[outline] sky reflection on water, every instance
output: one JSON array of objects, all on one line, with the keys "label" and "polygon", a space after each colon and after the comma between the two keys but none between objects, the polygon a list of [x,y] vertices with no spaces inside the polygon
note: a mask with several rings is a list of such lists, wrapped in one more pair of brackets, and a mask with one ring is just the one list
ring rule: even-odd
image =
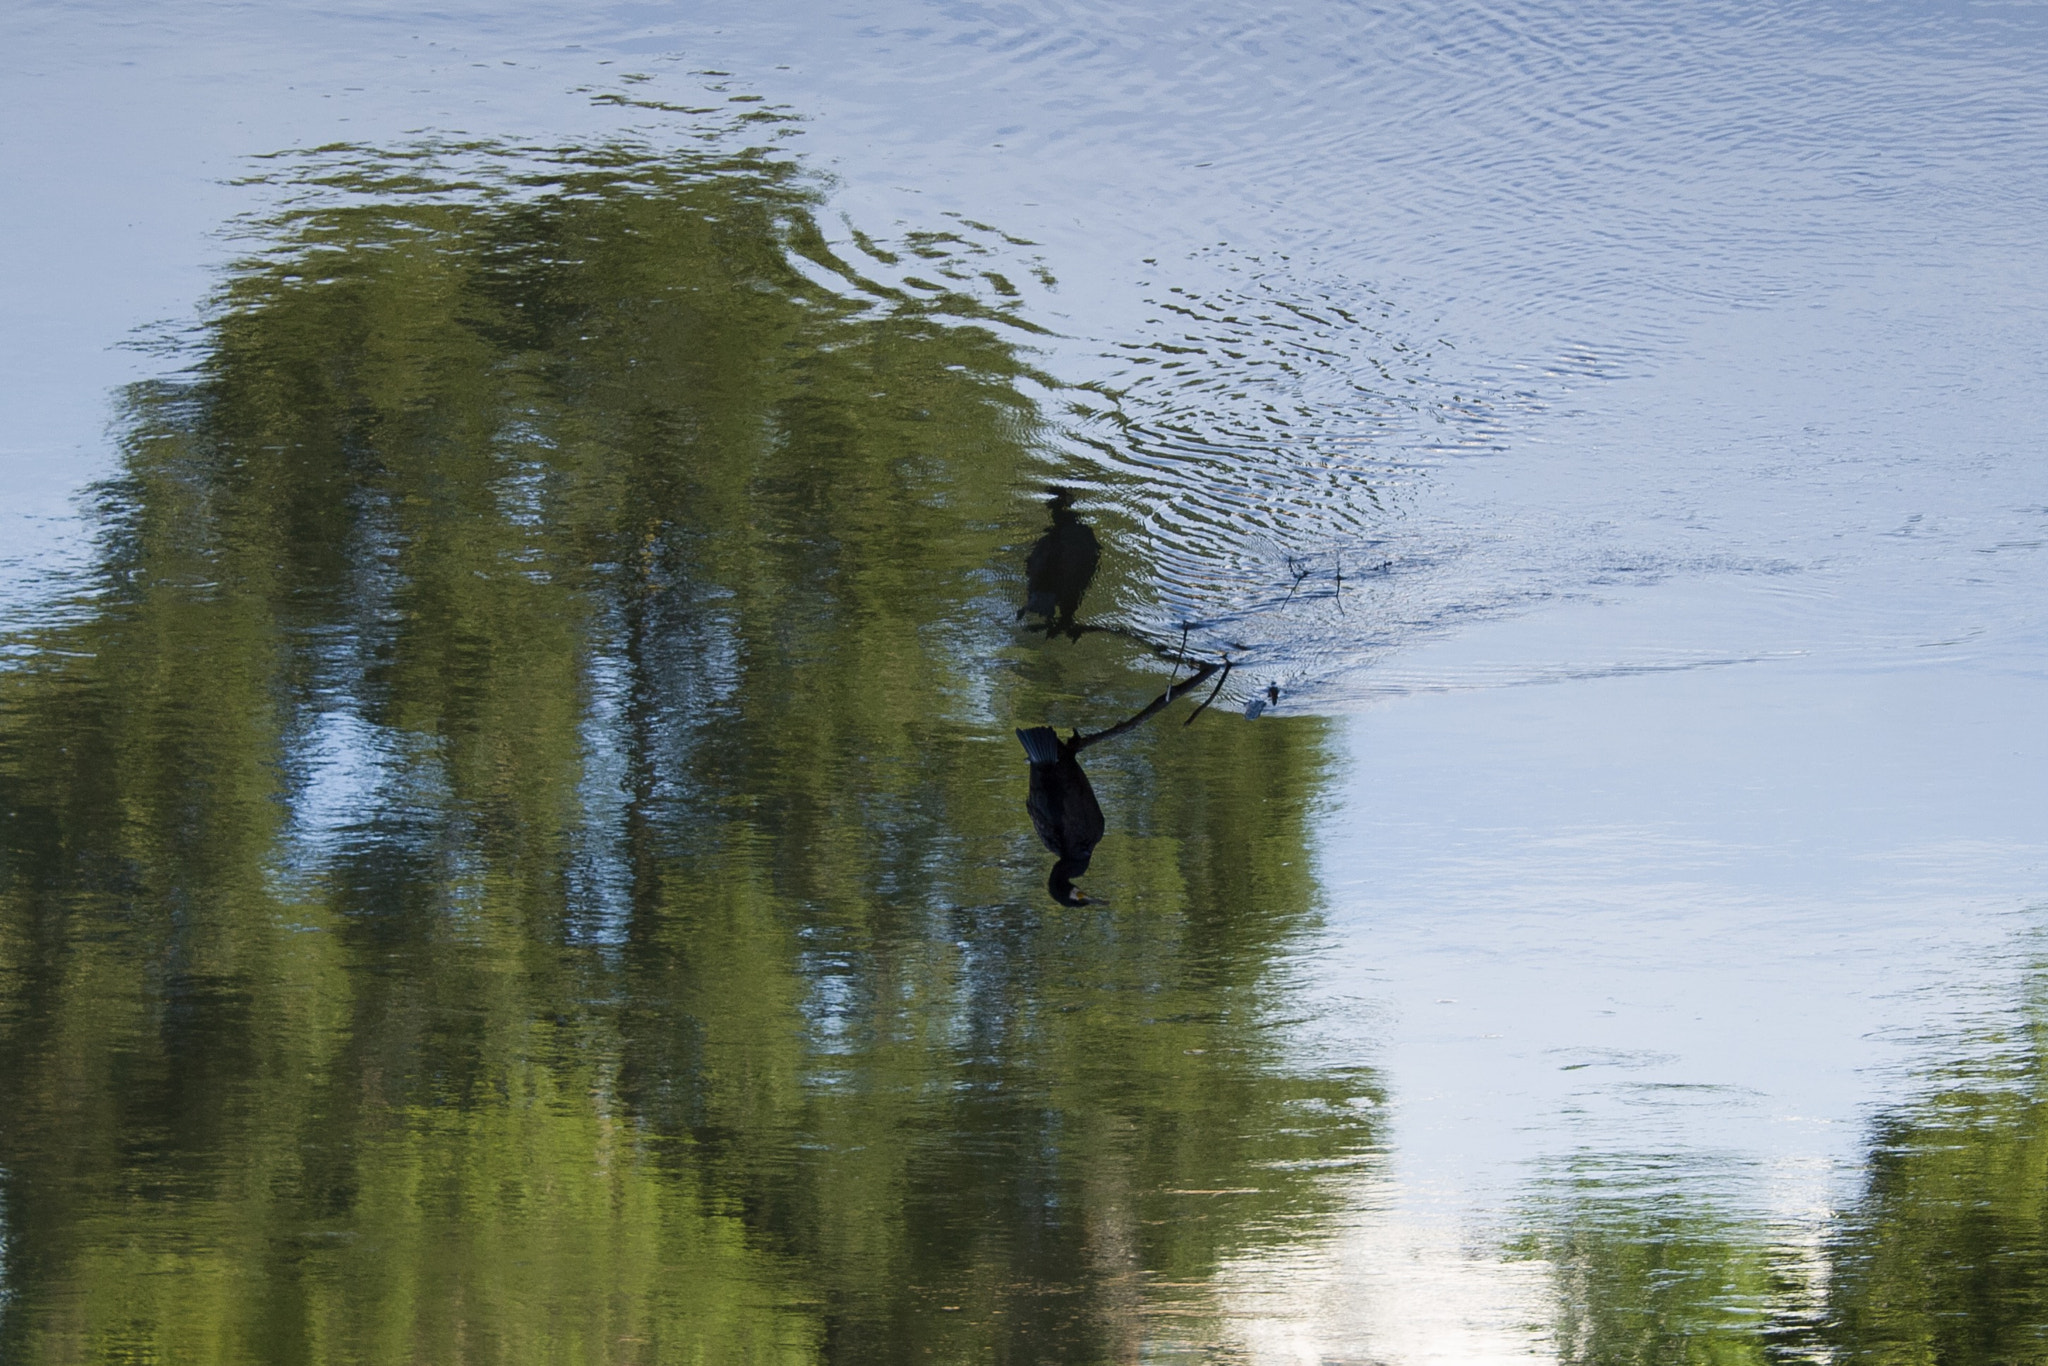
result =
[{"label": "sky reflection on water", "polygon": [[[0,152],[14,184],[7,376],[8,848],[0,927],[11,1114],[1,1127],[8,1359],[598,1358],[1477,1360],[2032,1360],[2048,1321],[2039,1225],[2042,619],[2047,34],[2030,7],[1314,7],[1296,13],[902,4],[876,9],[382,13],[25,6],[8,77],[41,130]],[[1236,662],[1225,711],[1137,731],[1089,765],[1111,825],[1076,910],[1046,901],[1012,728],[1103,726],[1156,696],[1184,625],[1191,651]],[[1105,545],[1088,612],[1131,633],[1032,637],[1012,624],[1048,480],[1074,484]],[[707,285],[727,310],[710,329],[677,299]]]}]

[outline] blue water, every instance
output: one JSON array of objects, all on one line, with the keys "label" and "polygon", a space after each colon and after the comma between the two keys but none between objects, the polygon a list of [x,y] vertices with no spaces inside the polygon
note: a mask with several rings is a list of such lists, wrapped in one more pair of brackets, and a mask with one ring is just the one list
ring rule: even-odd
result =
[{"label": "blue water", "polygon": [[1267,1362],[1589,1359],[1559,1311],[1560,1226],[1631,1229],[1675,1201],[1813,1282],[1826,1230],[1865,1185],[1877,1125],[1971,1064],[1993,1067],[2035,1001],[2048,848],[2048,10],[2028,4],[1571,5],[930,4],[463,7],[9,4],[0,297],[0,573],[10,625],[36,621],[92,554],[80,491],[115,468],[116,391],[185,363],[208,298],[258,222],[293,202],[293,150],[487,141],[535,149],[616,135],[688,147],[705,119],[748,105],[792,116],[757,126],[824,186],[826,235],[880,289],[919,279],[920,258],[866,254],[859,240],[951,233],[1003,281],[1039,369],[1046,469],[1087,469],[1095,501],[1140,530],[1152,589],[1116,604],[1132,625],[1239,661],[1230,706],[1280,689],[1277,711],[1339,717],[1342,768],[1315,821],[1322,927],[1291,961],[1301,1053],[1373,1065],[1386,1080],[1384,1160],[1333,1181],[1343,1213],[1218,1271],[1212,1347]]}]

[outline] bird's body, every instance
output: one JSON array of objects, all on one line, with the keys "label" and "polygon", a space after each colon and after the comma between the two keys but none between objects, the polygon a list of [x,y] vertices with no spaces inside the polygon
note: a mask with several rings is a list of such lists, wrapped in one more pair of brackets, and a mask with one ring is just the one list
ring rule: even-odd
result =
[{"label": "bird's body", "polygon": [[1042,843],[1057,859],[1047,886],[1054,899],[1065,905],[1082,905],[1088,902],[1072,885],[1072,880],[1086,872],[1094,849],[1105,833],[1105,819],[1087,777],[1077,760],[1075,742],[1060,740],[1052,728],[1042,726],[1016,732],[1030,760],[1030,779],[1026,807]]},{"label": "bird's body", "polygon": [[1029,551],[1026,562],[1027,599],[1019,617],[1027,612],[1046,618],[1046,632],[1063,631],[1076,638],[1080,633],[1077,618],[1080,603],[1094,577],[1100,558],[1100,545],[1094,531],[1071,509],[1071,493],[1060,488],[1047,501],[1053,522]]}]

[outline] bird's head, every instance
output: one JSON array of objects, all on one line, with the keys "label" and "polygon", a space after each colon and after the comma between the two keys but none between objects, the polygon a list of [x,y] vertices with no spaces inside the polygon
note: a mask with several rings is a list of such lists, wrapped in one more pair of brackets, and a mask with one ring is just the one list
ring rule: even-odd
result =
[{"label": "bird's head", "polygon": [[1079,891],[1073,884],[1072,879],[1086,873],[1090,860],[1086,858],[1074,859],[1060,859],[1054,866],[1048,881],[1048,891],[1055,901],[1064,906],[1082,906],[1090,904],[1090,899]]}]

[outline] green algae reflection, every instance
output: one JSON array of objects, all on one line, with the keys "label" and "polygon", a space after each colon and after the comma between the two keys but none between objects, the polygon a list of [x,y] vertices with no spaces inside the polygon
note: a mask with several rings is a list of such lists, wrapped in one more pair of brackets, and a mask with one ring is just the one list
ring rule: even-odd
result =
[{"label": "green algae reflection", "polygon": [[[105,486],[94,580],[14,646],[0,685],[0,1185],[5,1255],[0,1357],[10,1362],[702,1362],[1126,1360],[1208,1340],[1217,1329],[1205,1282],[1221,1260],[1313,1228],[1323,1170],[1369,1148],[1370,1076],[1303,1064],[1284,1018],[1287,970],[1316,904],[1304,832],[1326,760],[1319,722],[1211,717],[1130,735],[1092,766],[1111,824],[1089,881],[1107,905],[1067,911],[1045,900],[1014,724],[1108,722],[1159,689],[1145,651],[1109,633],[1049,642],[1013,626],[1022,551],[1043,523],[1044,441],[1007,280],[967,237],[920,239],[916,287],[871,280],[827,248],[802,179],[772,157],[599,148],[539,154],[327,152],[307,165],[214,306],[190,372],[128,395],[121,477]],[[1110,557],[1090,600],[1106,612],[1146,597],[1143,554],[1102,499]]]}]

